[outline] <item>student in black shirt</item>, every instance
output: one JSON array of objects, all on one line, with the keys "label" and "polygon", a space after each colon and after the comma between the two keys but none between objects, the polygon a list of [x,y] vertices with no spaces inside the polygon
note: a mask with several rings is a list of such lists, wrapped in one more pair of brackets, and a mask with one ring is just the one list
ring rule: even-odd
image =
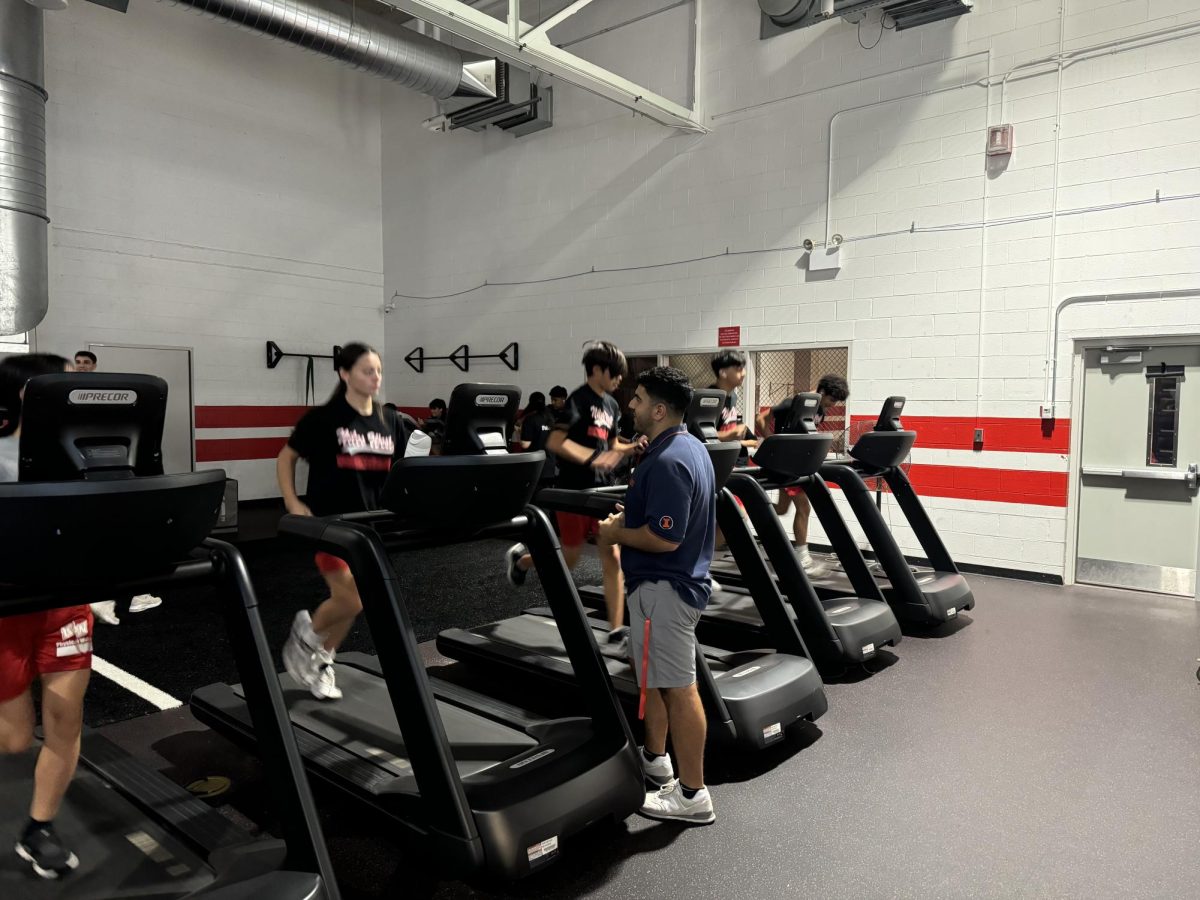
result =
[{"label": "student in black shirt", "polygon": [[[545,395],[540,392],[532,392],[525,410],[521,424],[519,442],[521,449],[527,451],[545,450],[548,438],[553,428],[555,419],[554,414],[547,408]],[[556,455],[548,452],[546,461],[540,476],[539,486],[543,487],[552,485],[557,474]]]},{"label": "student in black shirt", "polygon": [[565,387],[560,385],[556,385],[551,389],[550,394],[551,411],[556,415],[563,410],[569,393]]},{"label": "student in black shirt", "polygon": [[[776,506],[777,515],[784,515],[794,500],[795,506],[793,532],[797,553],[803,568],[811,576],[820,576],[826,572],[824,565],[814,561],[808,547],[808,525],[811,506],[802,487],[781,489]],[[816,389],[822,399],[813,420],[818,427],[822,424],[828,410],[837,404],[845,402],[850,395],[847,380],[835,374],[825,374],[820,380]],[[757,417],[757,422],[762,433],[778,433],[785,418],[790,416],[792,406],[790,396],[782,403]]]},{"label": "student in black shirt", "polygon": [[[611,392],[619,386],[628,369],[624,353],[611,342],[591,341],[584,345],[583,364],[588,381],[567,397],[548,438],[546,450],[558,456],[557,488],[586,489],[609,484],[611,472],[621,461],[639,450],[645,442],[628,443],[618,437],[616,429],[621,410]],[[621,657],[625,655],[624,590],[618,547],[597,547],[604,575],[604,589],[611,638],[604,652]],[[574,568],[589,536],[598,533],[598,520],[588,516],[558,512],[557,516],[563,555],[569,567]],[[533,561],[524,544],[515,544],[506,553],[508,577],[515,586],[523,585]]]},{"label": "student in black shirt", "polygon": [[[323,516],[379,509],[383,487],[394,459],[403,457],[413,430],[409,421],[378,403],[375,398],[382,382],[382,366],[378,352],[362,343],[351,343],[342,348],[338,361],[339,384],[327,404],[311,409],[301,418],[277,459],[277,478],[289,514]],[[339,699],[342,694],[335,682],[333,657],[363,607],[349,566],[339,558],[318,551],[314,560],[331,593],[312,615],[305,609],[297,614],[282,654],[287,672],[320,699]],[[295,481],[296,465],[301,458],[309,462],[308,488],[303,502],[298,495]]]},{"label": "student in black shirt", "polygon": [[719,352],[712,357],[711,364],[716,381],[709,388],[726,391],[726,398],[718,426],[718,435],[722,441],[739,441],[745,449],[758,446],[753,431],[743,422],[743,418],[737,406],[735,393],[741,386],[745,378],[747,359],[746,354],[739,350],[730,349]]}]

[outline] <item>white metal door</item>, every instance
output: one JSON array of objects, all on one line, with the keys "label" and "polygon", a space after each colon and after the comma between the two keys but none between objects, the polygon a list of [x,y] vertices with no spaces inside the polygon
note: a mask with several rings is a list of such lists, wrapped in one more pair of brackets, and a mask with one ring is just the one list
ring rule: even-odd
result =
[{"label": "white metal door", "polygon": [[1188,596],[1195,595],[1200,528],[1200,346],[1132,347],[1085,350],[1076,575],[1077,581]]},{"label": "white metal door", "polygon": [[118,345],[90,344],[89,348],[98,356],[97,370],[108,373],[149,374],[165,379],[168,386],[167,408],[162,443],[164,471],[167,475],[194,471],[193,405],[191,350],[183,348],[149,347]]}]

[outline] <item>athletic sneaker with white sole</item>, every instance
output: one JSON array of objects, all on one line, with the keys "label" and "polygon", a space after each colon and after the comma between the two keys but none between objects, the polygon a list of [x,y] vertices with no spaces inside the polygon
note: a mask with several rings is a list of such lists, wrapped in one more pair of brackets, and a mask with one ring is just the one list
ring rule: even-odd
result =
[{"label": "athletic sneaker with white sole", "polygon": [[90,604],[91,611],[96,620],[105,624],[114,626],[119,625],[120,620],[115,611],[115,601],[101,601]]},{"label": "athletic sneaker with white sole", "polygon": [[19,857],[31,865],[35,874],[44,879],[56,879],[77,868],[79,862],[77,856],[65,848],[52,825],[27,831],[16,843],[15,850]]},{"label": "athletic sneaker with white sole", "polygon": [[333,654],[323,648],[321,639],[313,630],[310,615],[305,609],[297,613],[282,654],[285,669],[292,678],[309,689],[315,698],[325,700],[335,700],[342,698],[342,692],[336,685]]},{"label": "athletic sneaker with white sole", "polygon": [[639,751],[644,779],[658,788],[663,787],[675,779],[675,775],[670,755],[665,754],[656,757],[652,760],[646,760],[645,747],[640,747]]},{"label": "athletic sneaker with white sole", "polygon": [[706,825],[715,822],[715,814],[710,793],[706,787],[700,788],[692,799],[686,798],[678,780],[673,780],[657,791],[647,793],[644,804],[639,811],[643,816],[653,819],[665,821],[674,821],[690,825]]},{"label": "athletic sneaker with white sole", "polygon": [[163,603],[162,598],[149,594],[140,594],[133,597],[131,600],[129,609],[130,613],[137,613],[149,610],[158,607]]},{"label": "athletic sneaker with white sole", "polygon": [[525,544],[519,543],[510,547],[506,552],[506,568],[507,578],[513,586],[520,587],[524,585],[527,577],[527,570],[522,569],[518,564],[520,559],[529,552]]}]

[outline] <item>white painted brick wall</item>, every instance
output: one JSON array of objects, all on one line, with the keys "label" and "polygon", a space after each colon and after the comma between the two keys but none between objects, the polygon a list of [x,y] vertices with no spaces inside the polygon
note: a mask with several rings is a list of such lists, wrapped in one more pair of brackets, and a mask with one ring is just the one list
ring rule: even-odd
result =
[{"label": "white painted brick wall", "polygon": [[[485,281],[543,278],[605,266],[639,266],[675,259],[824,238],[826,225],[848,237],[918,227],[943,226],[1047,213],[1056,197],[1060,211],[1200,191],[1200,37],[1186,37],[1072,63],[1063,73],[1061,137],[1055,169],[1056,72],[1048,66],[1015,71],[1001,94],[1000,80],[1015,67],[1058,51],[1059,5],[1041,0],[992,0],[961,19],[885,36],[875,51],[860,50],[854,27],[838,22],[760,42],[755,3],[705,2],[699,98],[714,128],[706,137],[674,133],[562,85],[556,86],[556,126],[520,141],[499,134],[434,136],[421,131],[402,97],[383,95],[385,290],[416,294],[457,292]],[[742,325],[743,343],[762,345],[844,340],[852,344],[852,413],[870,414],[889,393],[907,394],[912,415],[1036,417],[1044,389],[1048,308],[1072,294],[1194,286],[1200,276],[1200,200],[1058,218],[1052,275],[1049,220],[847,242],[842,270],[833,281],[810,281],[800,251],[773,252],[522,287],[491,287],[452,300],[404,301],[389,321],[389,390],[414,404],[449,390],[459,374],[443,365],[418,378],[398,361],[413,345],[444,352],[464,342],[491,351],[516,338],[522,342],[522,372],[480,366],[473,378],[517,381],[527,391],[578,382],[579,343],[594,336],[609,336],[633,351],[712,347],[720,324]],[[1062,573],[1064,510],[930,498],[953,553],[966,561]],[[1059,415],[1069,417],[1070,338],[1078,333],[1200,332],[1200,301],[1074,309],[1064,315],[1057,390]],[[1177,0],[1067,0],[1066,50],[1200,20],[1196,6]],[[679,39],[680,11],[609,34],[603,47],[573,46],[595,62],[683,92],[679,54],[642,52]],[[1002,121],[1014,124],[1017,150],[1006,166],[985,170],[983,125]],[[626,0],[592,6],[609,23],[653,5]],[[986,506],[989,527],[976,532],[964,516]]]},{"label": "white painted brick wall", "polygon": [[[38,348],[68,355],[91,341],[193,347],[197,405],[288,405],[304,402],[302,360],[287,360],[272,372],[265,368],[264,342],[272,338],[286,350],[328,353],[333,344],[363,338],[383,349],[379,83],[320,58],[163,4],[138,0],[124,16],[85,2],[46,16],[51,307],[36,336]],[[275,495],[272,461],[253,461],[227,467],[240,478],[243,498]],[[327,395],[336,377],[325,360],[316,370],[318,394]]]}]

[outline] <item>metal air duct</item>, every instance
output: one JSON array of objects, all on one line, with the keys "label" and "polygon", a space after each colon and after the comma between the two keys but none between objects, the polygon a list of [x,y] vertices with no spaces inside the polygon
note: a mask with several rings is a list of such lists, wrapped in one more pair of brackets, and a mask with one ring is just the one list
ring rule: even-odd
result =
[{"label": "metal air duct", "polygon": [[335,8],[344,4],[319,5],[307,0],[161,0],[170,4],[189,7],[202,13],[293,44],[441,100],[457,97],[495,98],[495,60],[464,60],[461,51],[403,27],[394,21],[357,8],[352,17]]},{"label": "metal air duct", "polygon": [[45,113],[47,95],[43,86],[43,11],[21,0],[8,0],[0,4],[0,335],[22,334],[34,328],[46,315],[48,300]]}]

